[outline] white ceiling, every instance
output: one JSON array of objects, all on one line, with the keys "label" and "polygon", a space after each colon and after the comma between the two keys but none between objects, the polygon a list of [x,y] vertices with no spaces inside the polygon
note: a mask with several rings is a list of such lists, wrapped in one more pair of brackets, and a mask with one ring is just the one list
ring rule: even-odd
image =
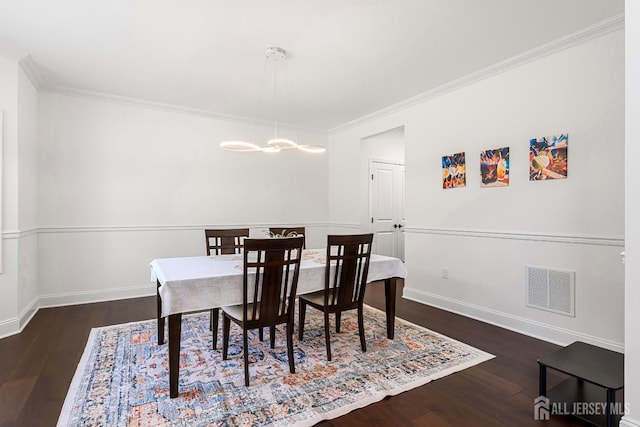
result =
[{"label": "white ceiling", "polygon": [[618,15],[624,12],[624,0],[201,0],[0,0],[0,54],[18,59],[30,55],[43,88],[106,94],[228,115],[270,120],[274,113],[257,105],[264,72],[264,49],[269,46],[279,46],[287,50],[287,82],[289,87],[282,111],[278,113],[280,121],[307,128],[327,130],[372,113],[519,54]]}]

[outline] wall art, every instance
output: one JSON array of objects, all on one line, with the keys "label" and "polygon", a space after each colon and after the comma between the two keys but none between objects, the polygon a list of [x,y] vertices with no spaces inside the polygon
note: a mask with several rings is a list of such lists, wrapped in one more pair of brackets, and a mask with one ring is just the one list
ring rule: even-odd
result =
[{"label": "wall art", "polygon": [[509,185],[509,147],[504,147],[502,148],[494,149],[482,151],[480,154],[480,167],[481,187],[500,187]]},{"label": "wall art", "polygon": [[442,180],[443,189],[462,187],[466,186],[466,173],[465,152],[455,154],[442,157]]},{"label": "wall art", "polygon": [[530,181],[567,178],[567,158],[568,134],[560,134],[546,137],[530,139]]}]

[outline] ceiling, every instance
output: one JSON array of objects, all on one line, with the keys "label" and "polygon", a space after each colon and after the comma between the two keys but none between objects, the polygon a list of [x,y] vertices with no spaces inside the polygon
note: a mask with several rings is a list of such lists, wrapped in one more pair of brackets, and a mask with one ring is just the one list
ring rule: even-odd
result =
[{"label": "ceiling", "polygon": [[264,49],[269,46],[280,46],[287,51],[286,70],[288,90],[278,118],[281,122],[312,129],[328,130],[375,112],[522,53],[623,13],[625,0],[272,0],[93,0],[0,0],[0,55],[18,59],[29,56],[42,88],[129,98],[230,116],[271,120],[273,112],[259,106],[258,100],[264,74]]}]

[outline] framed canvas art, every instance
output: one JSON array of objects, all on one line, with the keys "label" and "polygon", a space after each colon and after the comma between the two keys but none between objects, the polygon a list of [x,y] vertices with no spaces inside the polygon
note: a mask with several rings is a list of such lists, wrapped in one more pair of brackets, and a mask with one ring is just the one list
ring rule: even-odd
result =
[{"label": "framed canvas art", "polygon": [[509,185],[509,147],[504,147],[502,148],[494,149],[482,151],[480,154],[480,167],[481,187],[500,187]]},{"label": "framed canvas art", "polygon": [[461,152],[452,155],[442,156],[442,188],[444,189],[462,187],[466,186],[466,172],[465,153]]},{"label": "framed canvas art", "polygon": [[545,137],[530,139],[530,181],[557,179],[563,179],[567,178],[568,163],[567,162],[568,134],[561,134]]}]

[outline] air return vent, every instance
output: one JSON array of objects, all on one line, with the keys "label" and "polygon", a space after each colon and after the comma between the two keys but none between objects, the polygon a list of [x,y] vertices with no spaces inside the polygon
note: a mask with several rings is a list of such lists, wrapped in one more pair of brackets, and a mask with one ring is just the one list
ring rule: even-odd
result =
[{"label": "air return vent", "polygon": [[571,271],[552,269],[541,267],[527,266],[527,306],[570,316],[575,316],[575,272]]}]

